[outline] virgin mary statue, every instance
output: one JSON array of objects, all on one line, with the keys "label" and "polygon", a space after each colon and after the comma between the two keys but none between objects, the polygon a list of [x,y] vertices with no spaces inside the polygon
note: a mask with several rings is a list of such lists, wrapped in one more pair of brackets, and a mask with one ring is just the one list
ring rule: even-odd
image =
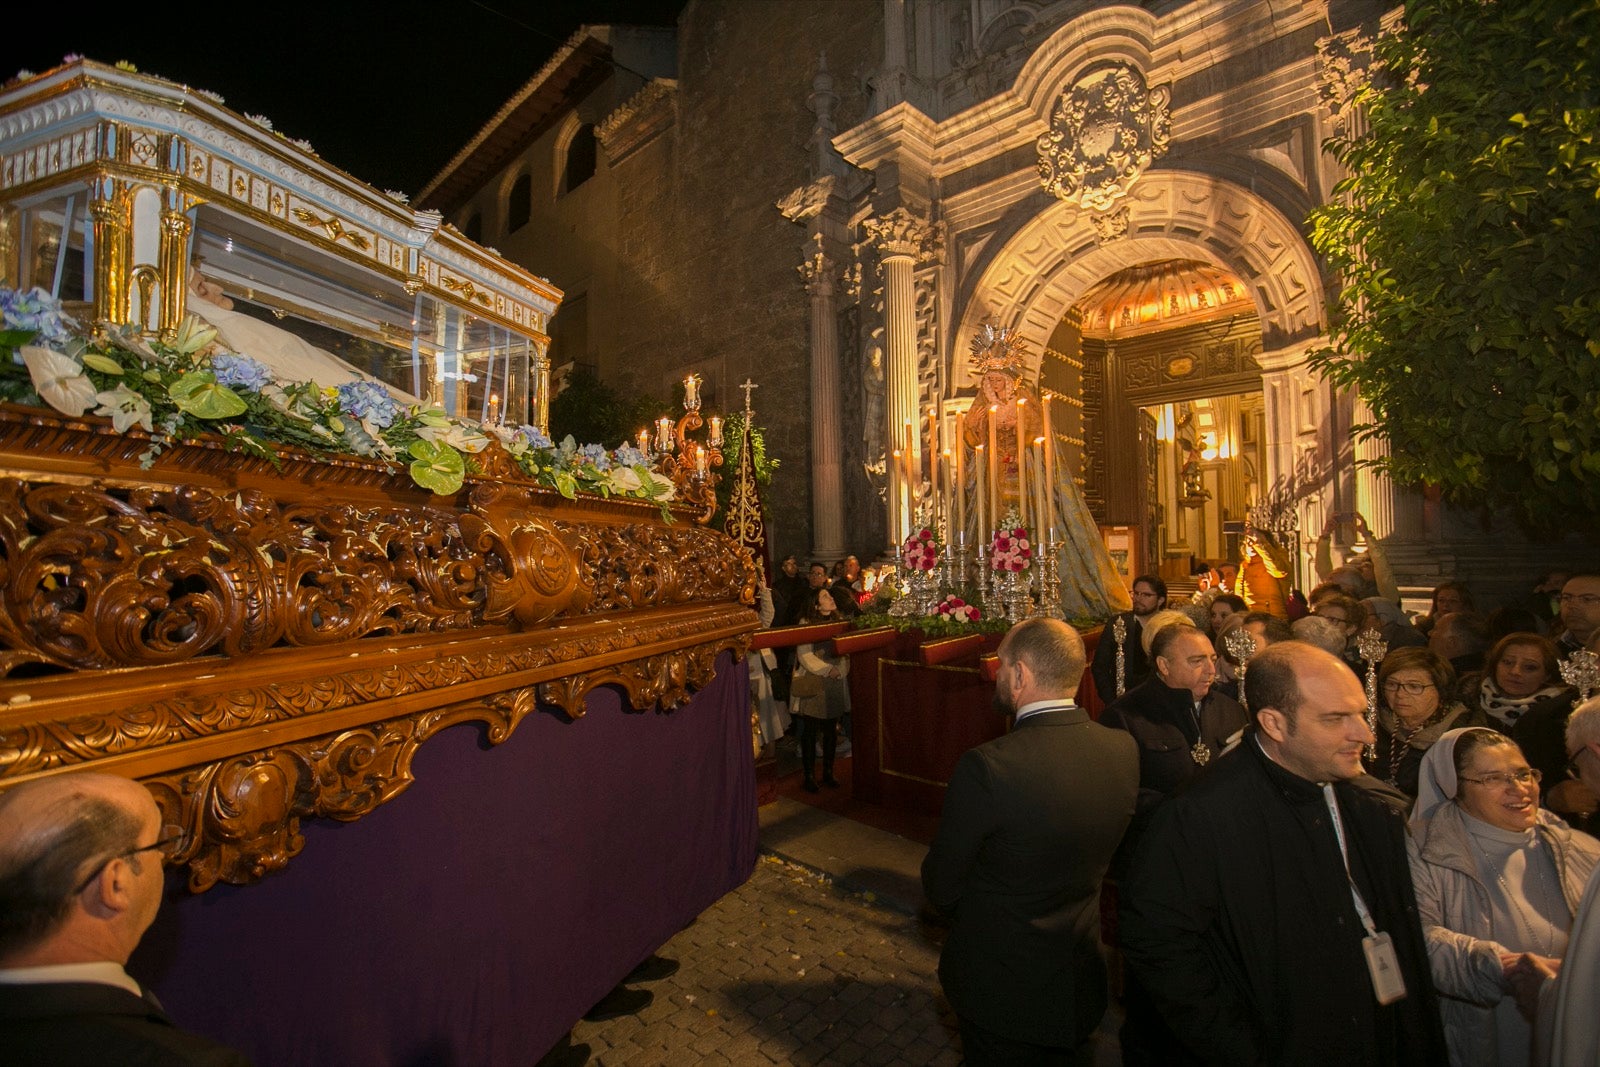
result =
[{"label": "virgin mary statue", "polygon": [[[1014,329],[984,325],[972,341],[972,369],[980,384],[979,395],[965,416],[963,432],[967,533],[973,544],[985,544],[1009,507],[1021,511],[1020,443],[1035,441],[1043,434],[1043,418],[1037,392],[1024,381],[1026,362],[1021,338]],[[1045,446],[1054,449],[1053,482],[1046,487],[1054,502],[1061,609],[1066,618],[1102,619],[1129,609],[1132,604],[1073,476],[1073,470],[1054,433]],[[999,502],[984,500],[989,529],[978,530],[977,485],[989,462],[986,454],[993,440]],[[1035,531],[1034,543],[1043,552],[1045,531]],[[1029,478],[1043,477],[1043,471],[1034,470]]]}]

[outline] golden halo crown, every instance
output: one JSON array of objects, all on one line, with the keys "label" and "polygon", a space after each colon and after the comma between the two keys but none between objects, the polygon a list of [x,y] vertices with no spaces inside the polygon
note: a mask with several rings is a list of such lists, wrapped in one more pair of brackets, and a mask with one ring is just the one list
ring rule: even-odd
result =
[{"label": "golden halo crown", "polygon": [[1018,331],[1010,327],[999,327],[991,323],[984,323],[971,340],[971,367],[978,377],[996,372],[1020,378],[1026,369],[1025,343]]}]

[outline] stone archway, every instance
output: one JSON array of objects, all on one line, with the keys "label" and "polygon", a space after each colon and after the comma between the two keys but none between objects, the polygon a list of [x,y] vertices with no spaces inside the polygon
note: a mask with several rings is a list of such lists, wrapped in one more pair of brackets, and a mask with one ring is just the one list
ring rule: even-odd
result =
[{"label": "stone archway", "polygon": [[1297,226],[1267,200],[1235,182],[1193,171],[1159,170],[1143,175],[1111,213],[1096,216],[1065,203],[1053,203],[1037,213],[979,262],[956,319],[949,381],[967,384],[966,342],[986,320],[1018,329],[1026,341],[1033,372],[1062,318],[1097,282],[1123,268],[1163,259],[1203,260],[1225,269],[1243,282],[1260,320],[1262,384],[1265,399],[1264,486],[1268,498],[1285,500],[1305,527],[1307,501],[1354,492],[1348,441],[1334,433],[1335,425],[1349,426],[1348,399],[1336,401],[1333,391],[1313,377],[1305,358],[1326,337],[1324,280],[1315,257]]},{"label": "stone archway", "polygon": [[1228,269],[1244,282],[1261,318],[1264,348],[1269,353],[1311,343],[1324,334],[1325,287],[1313,253],[1297,228],[1269,202],[1238,184],[1196,172],[1162,169],[1143,176],[1113,212],[1099,218],[1066,203],[1053,204],[1023,226],[982,265],[972,292],[959,313],[951,381],[965,381],[964,343],[986,319],[1020,329],[1036,361],[1065,312],[1098,280],[1124,267],[1159,259],[1202,259]]}]

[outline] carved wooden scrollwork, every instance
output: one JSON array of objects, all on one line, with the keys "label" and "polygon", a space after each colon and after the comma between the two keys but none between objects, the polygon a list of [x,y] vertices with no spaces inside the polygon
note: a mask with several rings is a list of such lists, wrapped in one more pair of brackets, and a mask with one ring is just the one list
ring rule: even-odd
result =
[{"label": "carved wooden scrollwork", "polygon": [[477,486],[472,495],[473,512],[462,516],[460,524],[468,545],[484,559],[485,621],[498,622],[510,616],[526,627],[543,623],[561,613],[586,611],[593,599],[592,579],[581,567],[574,553],[563,543],[553,523],[537,514],[536,504],[527,488],[502,485]]},{"label": "carved wooden scrollwork", "polygon": [[[412,760],[420,745],[447,727],[466,722],[482,722],[490,743],[503,743],[542,699],[553,698],[577,718],[585,697],[596,685],[617,683],[641,709],[660,699],[662,707],[674,707],[686,700],[690,689],[710,682],[716,657],[726,649],[742,655],[747,638],[725,638],[532,687],[518,688],[324,736],[274,746],[198,767],[191,767],[144,779],[161,808],[165,822],[188,833],[173,862],[187,868],[189,890],[200,893],[218,883],[249,884],[284,866],[304,848],[301,820],[318,816],[353,821],[403,792],[413,783]],[[546,686],[555,686],[550,696],[542,696]]]},{"label": "carved wooden scrollwork", "polygon": [[0,788],[20,778],[92,766],[147,782],[169,822],[187,835],[176,861],[187,869],[190,889],[252,882],[285,865],[304,848],[303,819],[357,819],[408,788],[417,746],[454,722],[479,721],[498,744],[544,699],[577,718],[596,686],[617,685],[634,707],[677,707],[711,679],[721,651],[743,655],[754,628],[755,569],[748,553],[715,530],[661,519],[659,509],[643,503],[561,498],[507,472],[499,482],[485,466],[465,493],[433,498],[369,460],[287,457],[282,470],[190,441],[172,446],[157,472],[142,471],[127,439],[78,422],[0,408],[0,527]]}]

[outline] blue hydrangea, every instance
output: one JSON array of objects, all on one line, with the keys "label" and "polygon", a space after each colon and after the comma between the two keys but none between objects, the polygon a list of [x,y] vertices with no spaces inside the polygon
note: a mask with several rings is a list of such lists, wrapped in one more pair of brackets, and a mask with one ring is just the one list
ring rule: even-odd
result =
[{"label": "blue hydrangea", "polygon": [[650,461],[646,455],[633,445],[629,444],[624,444],[616,450],[615,460],[618,465],[628,467],[639,466],[650,467]]},{"label": "blue hydrangea", "polygon": [[517,429],[516,434],[532,449],[547,449],[552,447],[553,443],[549,437],[534,426],[525,424]]},{"label": "blue hydrangea", "polygon": [[244,389],[259,393],[274,380],[272,373],[264,364],[250,357],[234,354],[219,354],[211,358],[211,367],[219,385]]},{"label": "blue hydrangea", "polygon": [[611,458],[604,446],[596,444],[585,444],[578,449],[578,455],[580,459],[591,464],[599,470],[603,471],[609,469],[611,462]]},{"label": "blue hydrangea", "polygon": [[35,333],[37,342],[48,345],[65,342],[71,338],[69,327],[75,325],[74,320],[62,312],[60,303],[39,287],[25,292],[0,287],[0,317],[7,331],[30,331]]},{"label": "blue hydrangea", "polygon": [[347,382],[337,387],[340,409],[357,418],[370,421],[372,425],[380,429],[388,427],[401,413],[400,406],[381,384],[362,380]]}]

